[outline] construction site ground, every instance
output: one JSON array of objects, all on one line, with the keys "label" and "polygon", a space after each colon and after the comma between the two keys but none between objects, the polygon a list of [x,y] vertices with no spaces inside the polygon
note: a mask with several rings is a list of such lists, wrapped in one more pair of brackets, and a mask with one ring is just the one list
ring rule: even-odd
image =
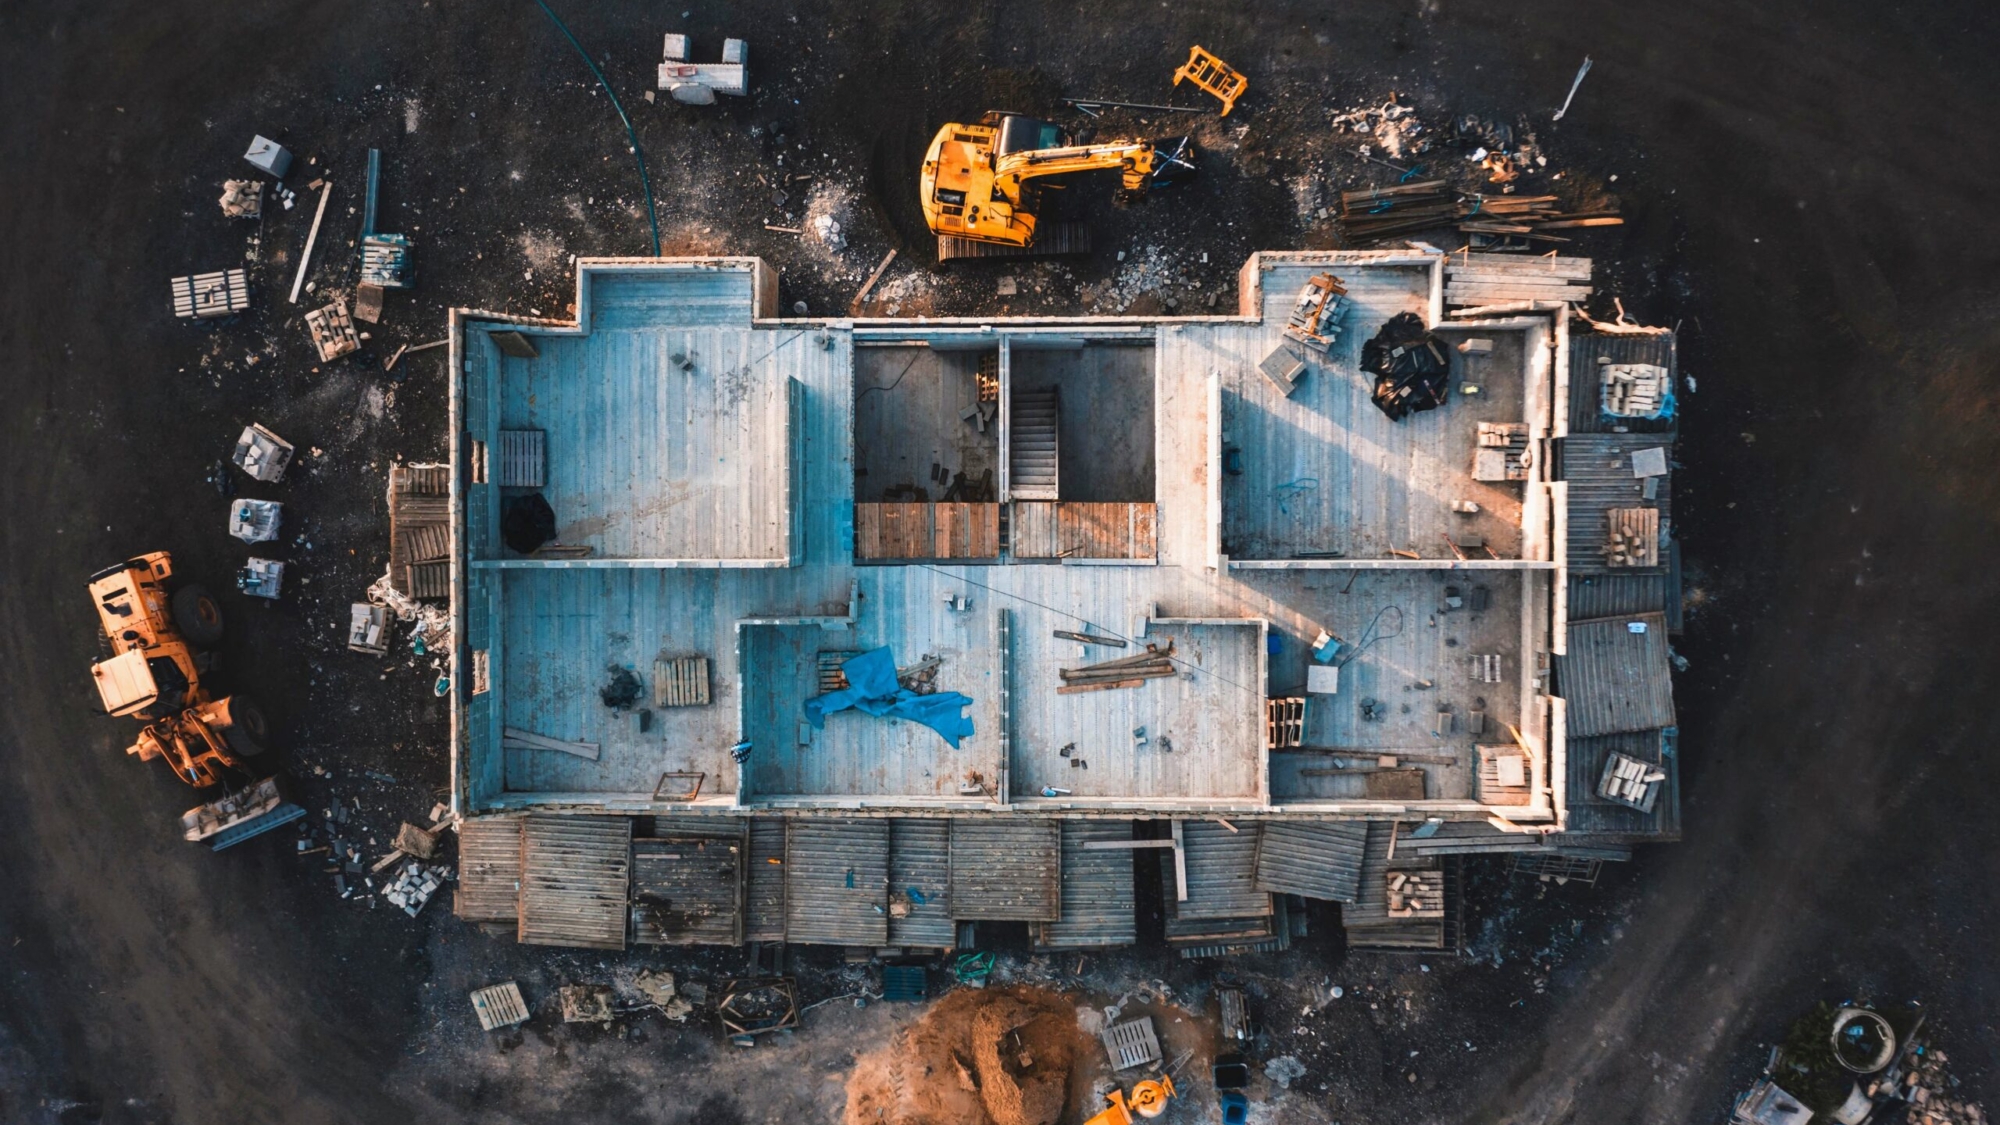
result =
[{"label": "construction site ground", "polygon": [[[1994,694],[2000,613],[2000,288],[1996,288],[1994,8],[1955,0],[1922,6],[1644,3],[908,4],[871,0],[822,7],[750,0],[652,7],[558,4],[630,110],[656,191],[663,253],[761,255],[781,273],[782,305],[838,316],[887,249],[901,251],[871,297],[882,315],[1226,310],[1249,252],[1333,246],[1337,191],[1396,179],[1331,118],[1397,96],[1441,137],[1435,151],[1398,157],[1476,183],[1448,126],[1458,113],[1530,123],[1547,158],[1522,187],[1624,212],[1628,223],[1568,245],[1598,262],[1593,314],[1680,325],[1683,422],[1675,500],[1691,609],[1679,685],[1686,841],[1645,848],[1594,886],[1536,884],[1491,859],[1469,863],[1466,956],[1348,953],[1331,910],[1286,954],[1194,963],[1170,955],[1145,897],[1137,949],[1039,959],[1003,943],[996,978],[1043,1011],[1103,1006],[1145,986],[1172,1048],[1197,1047],[1170,1122],[1214,1119],[1202,1073],[1216,982],[1234,976],[1260,1022],[1253,1122],[1687,1122],[1720,1120],[1791,1016],[1821,999],[1921,997],[1971,1090],[1997,1072]],[[386,660],[345,650],[346,609],[384,568],[387,465],[445,454],[443,349],[381,367],[398,345],[438,339],[450,305],[561,317],[572,297],[571,257],[649,253],[648,223],[624,130],[580,60],[537,5],[61,4],[24,0],[0,12],[0,238],[6,519],[0,522],[0,871],[0,1120],[36,1123],[793,1122],[867,1119],[921,1005],[852,1002],[874,979],[827,949],[797,955],[801,1028],[746,1051],[727,1045],[709,1014],[561,1025],[555,989],[663,968],[711,986],[747,968],[742,950],[587,952],[524,947],[451,918],[447,893],[413,920],[366,892],[345,899],[287,829],[218,856],[179,840],[174,818],[196,798],[163,770],[121,755],[135,724],[94,714],[89,573],[156,548],[224,594],[227,685],[263,701],[276,749],[322,837],[335,805],[373,856],[446,787],[446,709],[404,629]],[[1203,104],[1166,80],[1198,42],[1251,78],[1233,114],[1102,120],[1098,130],[1193,128],[1204,154],[1201,178],[1131,209],[1083,192],[1097,251],[1084,260],[934,264],[915,201],[917,162],[933,128],[996,107],[1061,113],[1061,95]],[[317,363],[300,315],[351,284],[367,147],[384,150],[382,227],[413,239],[419,288],[391,295],[359,358]],[[665,31],[689,31],[703,60],[730,34],[751,41],[751,96],[700,109],[645,100]],[[286,503],[284,597],[256,603],[227,589],[247,550],[226,536],[219,478]],[[215,201],[259,131],[294,149],[296,202],[256,224],[224,220]],[[242,265],[253,275],[251,312],[199,328],[170,316],[169,277]],[[299,446],[285,483],[264,491],[221,462],[253,419]],[[481,1032],[466,992],[518,979],[535,1016],[513,1033]],[[1062,1121],[1088,1113],[1103,1052],[1050,1033],[1046,1049],[1078,1052]],[[307,296],[285,300],[323,177],[335,184]],[[1549,123],[1584,55],[1596,61],[1564,120]],[[1305,1073],[1280,1090],[1260,1066],[1286,1055]],[[930,1034],[977,1007],[948,997]]]}]

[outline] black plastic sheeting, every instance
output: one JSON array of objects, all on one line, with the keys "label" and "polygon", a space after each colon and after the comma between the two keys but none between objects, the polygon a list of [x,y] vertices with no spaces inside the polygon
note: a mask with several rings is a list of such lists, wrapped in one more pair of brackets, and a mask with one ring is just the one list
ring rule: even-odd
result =
[{"label": "black plastic sheeting", "polygon": [[541,493],[537,492],[509,499],[502,520],[502,539],[508,548],[523,555],[530,554],[556,538],[556,519],[553,510]]},{"label": "black plastic sheeting", "polygon": [[1449,353],[1443,341],[1428,331],[1421,317],[1408,311],[1390,319],[1376,335],[1362,346],[1362,369],[1377,376],[1371,398],[1375,405],[1393,420],[1400,420],[1412,413],[1434,409],[1444,404],[1448,395],[1450,375]]}]

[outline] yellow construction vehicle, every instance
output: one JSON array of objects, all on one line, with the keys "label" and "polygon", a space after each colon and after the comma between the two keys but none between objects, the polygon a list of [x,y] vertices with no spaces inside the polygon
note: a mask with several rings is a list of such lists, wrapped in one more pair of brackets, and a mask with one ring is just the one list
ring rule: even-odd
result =
[{"label": "yellow construction vehicle", "polygon": [[988,112],[975,124],[947,124],[936,134],[927,151],[920,178],[920,197],[928,228],[939,237],[939,259],[1088,252],[1088,234],[1081,224],[1056,224],[1052,231],[1038,221],[1043,189],[1058,186],[1050,178],[1081,172],[1116,169],[1121,175],[1120,199],[1129,201],[1141,198],[1156,184],[1184,177],[1193,172],[1191,137],[1163,143],[1125,140],[1078,146],[1059,125],[1014,113]]},{"label": "yellow construction vehicle", "polygon": [[109,655],[91,668],[106,713],[148,721],[127,751],[141,760],[165,759],[180,779],[199,789],[223,784],[233,775],[248,783],[247,787],[188,811],[182,818],[184,837],[219,850],[303,816],[303,809],[285,800],[277,777],[257,780],[242,759],[260,754],[267,727],[260,711],[244,697],[213,698],[202,678],[216,666],[212,648],[224,635],[220,607],[201,585],[183,584],[169,590],[174,572],[170,554],[155,552],[127,560],[91,575],[89,587]]},{"label": "yellow construction vehicle", "polygon": [[211,647],[222,639],[223,623],[219,606],[201,585],[183,584],[168,592],[174,569],[168,552],[154,552],[111,566],[91,576],[89,587],[110,656],[92,666],[92,675],[107,714],[138,717],[149,722],[128,751],[143,760],[166,758],[181,779],[200,789],[220,783],[224,769],[242,769],[241,756],[258,754],[264,730],[262,714],[245,699],[214,699],[201,680],[215,665]]},{"label": "yellow construction vehicle", "polygon": [[1083,1125],[1133,1125],[1136,1118],[1158,1118],[1163,1112],[1176,1091],[1170,1075],[1162,1075],[1159,1079],[1141,1081],[1135,1085],[1129,1099],[1122,1090],[1114,1089],[1107,1095],[1108,1106],[1086,1121]]}]

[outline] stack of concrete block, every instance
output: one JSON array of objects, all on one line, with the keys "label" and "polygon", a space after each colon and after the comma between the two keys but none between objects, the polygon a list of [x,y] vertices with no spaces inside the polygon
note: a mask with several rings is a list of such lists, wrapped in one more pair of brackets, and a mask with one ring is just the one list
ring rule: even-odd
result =
[{"label": "stack of concrete block", "polygon": [[448,871],[445,867],[434,867],[416,863],[409,863],[403,867],[396,878],[385,885],[381,892],[392,904],[401,908],[409,916],[416,917],[443,884]]},{"label": "stack of concrete block", "polygon": [[1649,364],[1613,364],[1608,357],[1599,357],[1603,413],[1614,416],[1648,418],[1657,417],[1663,408],[1667,391],[1668,372],[1665,367]]}]

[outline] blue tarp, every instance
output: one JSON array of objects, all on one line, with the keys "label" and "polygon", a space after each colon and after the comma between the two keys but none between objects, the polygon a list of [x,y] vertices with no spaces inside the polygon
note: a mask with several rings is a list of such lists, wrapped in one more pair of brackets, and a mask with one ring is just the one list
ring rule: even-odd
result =
[{"label": "blue tarp", "polygon": [[852,657],[841,665],[850,687],[807,700],[804,705],[805,716],[815,728],[823,728],[826,715],[852,708],[877,717],[895,717],[919,722],[937,731],[954,749],[974,731],[973,724],[961,711],[974,701],[961,693],[945,691],[923,696],[902,687],[896,677],[896,666],[891,649],[886,646]]}]

